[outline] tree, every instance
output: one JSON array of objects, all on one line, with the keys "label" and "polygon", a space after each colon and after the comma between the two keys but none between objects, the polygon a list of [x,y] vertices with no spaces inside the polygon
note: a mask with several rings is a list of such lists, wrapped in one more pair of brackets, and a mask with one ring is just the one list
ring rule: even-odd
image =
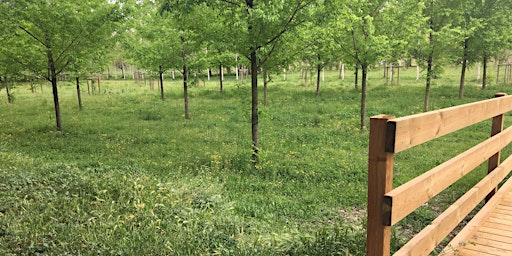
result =
[{"label": "tree", "polygon": [[204,63],[199,56],[198,52],[203,52],[201,46],[201,41],[197,32],[199,30],[198,26],[205,24],[202,20],[204,16],[200,15],[201,8],[206,8],[206,5],[200,0],[187,0],[183,1],[179,0],[165,0],[161,3],[159,11],[161,16],[168,15],[175,21],[180,43],[180,49],[179,53],[181,58],[181,64],[183,79],[185,118],[190,120],[188,90],[188,86],[190,75],[190,70],[199,69],[200,63]]},{"label": "tree", "polygon": [[172,68],[178,67],[181,58],[179,52],[181,47],[175,20],[168,15],[159,15],[158,7],[155,3],[146,1],[137,3],[137,15],[132,19],[131,26],[127,33],[123,47],[128,57],[139,66],[147,70],[152,74],[157,74],[160,86],[160,93],[162,101],[165,99],[163,80],[163,76],[164,72]]},{"label": "tree", "polygon": [[208,68],[214,67],[218,68],[219,76],[219,91],[221,95],[223,92],[223,71],[224,67],[232,67],[236,66],[236,58],[235,60],[236,53],[232,51],[235,47],[230,42],[230,34],[225,32],[230,30],[226,27],[228,16],[226,15],[222,15],[222,11],[217,9],[206,6],[203,8],[199,8],[200,16],[208,19],[205,24],[209,26],[200,26],[197,28],[197,32],[201,39],[204,43],[206,59]]},{"label": "tree", "polygon": [[404,46],[410,42],[411,35],[415,35],[421,16],[422,4],[412,0],[402,1],[391,1],[385,0],[373,1],[361,0],[343,1],[334,1],[337,18],[335,24],[336,28],[339,33],[336,37],[336,41],[340,46],[345,54],[344,60],[360,68],[361,72],[361,89],[360,130],[366,130],[366,109],[367,87],[367,75],[370,67],[378,61],[390,56],[394,52],[400,52],[402,56],[406,51]]},{"label": "tree", "polygon": [[13,59],[26,70],[35,73],[51,82],[54,102],[57,130],[61,131],[62,127],[57,82],[58,75],[67,70],[72,63],[81,58],[87,58],[89,54],[95,50],[106,47],[105,43],[112,40],[116,22],[120,20],[122,12],[120,6],[103,0],[87,1],[64,1],[50,0],[36,3],[28,0],[20,0],[7,2],[9,13],[1,18],[3,23],[15,24],[16,29],[9,31],[9,35],[12,39],[8,46],[10,50],[6,53],[7,57]]},{"label": "tree", "polygon": [[[228,27],[236,30],[230,33],[235,36],[232,38],[233,42],[239,53],[247,58],[250,62],[251,84],[251,123],[252,145],[252,158],[255,165],[258,161],[259,143],[259,137],[258,96],[258,74],[260,69],[274,52],[279,41],[284,34],[303,22],[303,16],[305,9],[310,7],[314,0],[293,0],[289,1],[269,0],[264,1],[246,0],[219,0],[219,7],[223,10],[225,15],[230,15]],[[266,52],[262,52],[263,48],[267,48]]]},{"label": "tree", "polygon": [[340,59],[341,51],[339,46],[334,39],[335,35],[334,31],[331,27],[333,21],[329,6],[322,2],[319,2],[315,9],[310,8],[309,21],[299,28],[300,45],[299,50],[303,61],[312,65],[316,68],[316,73],[317,77],[316,84],[316,95],[320,96],[320,76],[322,69]]},{"label": "tree", "polygon": [[464,3],[459,9],[462,10],[462,22],[460,26],[464,36],[462,44],[463,47],[461,59],[457,59],[457,63],[462,63],[459,93],[459,97],[463,99],[464,93],[464,85],[466,68],[469,64],[482,61],[484,70],[483,75],[482,88],[486,87],[487,66],[488,58],[506,49],[509,45],[511,41],[511,37],[508,31],[512,24],[509,18],[509,11],[512,6],[511,0],[496,0],[490,1],[472,0]]},{"label": "tree", "polygon": [[425,66],[427,70],[426,79],[424,107],[424,112],[429,111],[431,84],[433,79],[442,73],[442,67],[453,58],[453,52],[457,52],[458,44],[460,41],[460,30],[456,25],[455,20],[461,17],[457,14],[457,8],[453,7],[460,1],[450,1],[428,0],[426,3],[426,7],[423,11],[423,16],[426,20],[418,30],[421,36],[416,46],[411,54],[418,60],[418,64]]}]

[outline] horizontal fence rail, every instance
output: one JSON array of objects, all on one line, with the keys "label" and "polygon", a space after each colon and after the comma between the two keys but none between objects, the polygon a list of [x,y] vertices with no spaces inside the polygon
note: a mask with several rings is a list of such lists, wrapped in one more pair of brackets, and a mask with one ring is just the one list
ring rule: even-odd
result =
[{"label": "horizontal fence rail", "polygon": [[[464,176],[486,161],[488,161],[488,174],[406,244],[394,255],[427,255],[440,244],[475,207],[484,199],[490,200],[499,185],[512,171],[512,155],[500,164],[500,151],[512,142],[512,127],[503,130],[504,114],[512,110],[512,96],[499,93],[496,98],[399,118],[386,115],[373,116],[370,121],[370,132],[368,172],[368,209],[367,232],[367,255],[386,256],[390,254],[390,235],[391,227]],[[392,188],[393,178],[394,154],[440,137],[488,119],[492,119],[491,137],[466,151],[437,166],[395,189]]]}]

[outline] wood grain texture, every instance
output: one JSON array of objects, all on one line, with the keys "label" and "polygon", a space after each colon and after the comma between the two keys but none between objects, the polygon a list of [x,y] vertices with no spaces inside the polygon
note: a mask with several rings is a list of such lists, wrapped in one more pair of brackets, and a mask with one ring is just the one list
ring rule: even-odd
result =
[{"label": "wood grain texture", "polygon": [[395,132],[395,136],[388,141],[386,151],[396,153],[450,133],[474,124],[494,117],[512,110],[512,96],[501,97],[453,107],[390,120],[389,124]]}]

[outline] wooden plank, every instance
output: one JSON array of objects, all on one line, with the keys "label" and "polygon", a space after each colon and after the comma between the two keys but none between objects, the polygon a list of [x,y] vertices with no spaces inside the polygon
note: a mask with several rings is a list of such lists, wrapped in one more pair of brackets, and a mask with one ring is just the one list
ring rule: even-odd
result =
[{"label": "wooden plank", "polygon": [[501,209],[505,212],[509,213],[512,212],[512,207],[500,204],[499,204],[497,208]]},{"label": "wooden plank", "polygon": [[490,255],[495,255],[502,256],[500,255],[506,256],[510,256],[511,251],[505,249],[493,247],[492,246],[477,244],[467,244],[462,250],[460,254],[461,255],[466,255],[466,251],[475,251],[480,253],[480,254],[484,253]]},{"label": "wooden plank", "polygon": [[[471,238],[477,240],[484,239],[490,240],[506,244],[512,244],[512,237],[501,236],[499,235],[482,232],[477,232],[476,237],[477,238]],[[469,241],[473,241],[475,240],[471,240]]]},{"label": "wooden plank", "polygon": [[503,214],[496,212],[496,210],[488,217],[499,218],[505,220],[507,220],[512,221],[512,215]]},{"label": "wooden plank", "polygon": [[395,135],[393,139],[387,143],[387,151],[396,153],[439,137],[443,136],[452,132],[512,110],[512,96],[501,97],[477,102],[429,112],[394,119],[389,121],[390,130],[395,130]]},{"label": "wooden plank", "polygon": [[440,254],[438,255],[447,256],[497,256],[497,255],[484,252],[476,251],[471,250],[471,246],[467,248],[452,249],[444,251]]},{"label": "wooden plank", "polygon": [[[503,130],[504,122],[504,114],[502,113],[497,116],[493,117],[492,121],[491,130],[491,137],[494,136],[499,133]],[[496,153],[496,154],[489,158],[488,163],[488,173],[492,172],[495,168],[499,165],[501,157],[501,150]],[[486,201],[489,201],[494,194],[496,193],[497,189],[496,187],[494,190],[490,192],[488,196],[486,197]],[[504,93],[498,93],[494,96],[497,97],[503,97],[507,95]]]},{"label": "wooden plank", "polygon": [[[497,218],[493,216],[488,216],[490,217],[486,220],[489,222],[490,222],[503,225],[512,227],[512,221],[510,220],[505,219]],[[510,230],[512,230],[511,228],[507,228]]]},{"label": "wooden plank", "polygon": [[477,240],[475,240],[475,242],[476,244],[499,249],[506,250],[510,253],[512,253],[512,244],[509,243],[496,241],[487,239],[485,237],[481,237]]},{"label": "wooden plank", "polygon": [[[450,242],[446,247],[445,250],[457,249],[461,244],[465,244],[472,237],[475,232],[482,232],[492,234],[496,233],[493,229],[481,226],[490,215],[495,214],[501,200],[512,188],[512,179],[508,179],[502,186],[498,191],[486,205],[474,216],[472,220],[468,222],[465,226]],[[509,162],[512,157],[509,157],[494,171],[486,177],[486,178],[502,169],[507,165],[509,165]]]},{"label": "wooden plank", "polygon": [[[438,217],[428,226],[421,231],[415,236],[404,246],[393,255],[428,255],[465,217],[470,212],[487,196],[488,192],[498,185],[508,174],[512,168],[512,156],[504,161],[499,167],[485,177],[452,205]],[[480,217],[482,222],[491,212],[489,212]],[[478,223],[474,223],[470,227],[476,230]],[[499,201],[492,203],[497,205]],[[486,206],[480,211],[485,210]],[[489,208],[492,210],[492,204]],[[503,196],[500,194],[499,199]]]},{"label": "wooden plank", "polygon": [[511,210],[505,207],[496,207],[498,208],[494,211],[497,213],[508,215],[511,215],[512,213],[509,211]]},{"label": "wooden plank", "polygon": [[489,227],[488,223],[484,223],[479,229],[478,231],[501,236],[505,237],[512,238],[512,231],[503,230],[499,230],[495,229],[492,225]]},{"label": "wooden plank", "polygon": [[501,223],[492,222],[488,221],[486,221],[482,223],[482,227],[485,227],[494,229],[493,234],[503,234],[504,236],[508,236],[512,234],[512,233],[510,233],[512,230],[510,227]]},{"label": "wooden plank", "polygon": [[438,166],[395,189],[386,194],[384,198],[386,215],[385,224],[392,226],[416,209],[451,185],[459,179],[487,160],[498,152],[512,142],[512,127],[509,128]]},{"label": "wooden plank", "polygon": [[367,235],[367,243],[366,252],[368,256],[386,256],[390,254],[390,237],[391,239],[390,227],[383,225],[383,212],[382,210],[384,195],[392,189],[393,161],[394,161],[393,154],[385,152],[385,146],[387,127],[387,122],[392,116],[381,115],[370,118],[370,136],[369,149],[368,172],[368,178]]}]

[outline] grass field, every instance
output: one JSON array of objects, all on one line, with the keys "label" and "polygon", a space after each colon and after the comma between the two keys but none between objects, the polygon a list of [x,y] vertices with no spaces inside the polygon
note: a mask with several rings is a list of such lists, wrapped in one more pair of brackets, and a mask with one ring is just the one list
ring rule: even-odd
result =
[{"label": "grass field", "polygon": [[[336,71],[328,71],[318,98],[313,83],[301,81],[298,73],[289,75],[286,81],[276,75],[269,86],[269,107],[260,106],[260,161],[255,170],[250,163],[250,84],[240,83],[229,77],[225,83],[224,95],[219,94],[217,80],[207,81],[202,87],[190,87],[190,120],[185,119],[180,81],[165,81],[166,100],[161,102],[158,91],[150,92],[149,86],[128,81],[103,81],[100,93],[88,95],[82,82],[84,110],[78,109],[74,84],[62,81],[59,86],[64,132],[56,132],[51,88],[45,86],[34,94],[26,84],[18,84],[13,90],[16,102],[8,105],[5,90],[1,90],[0,111],[0,255],[364,255],[368,132],[359,132],[359,111],[360,91],[354,88],[351,75],[341,82]],[[423,145],[396,156],[395,183],[399,185],[489,136],[490,122],[484,122],[434,142]],[[425,79],[415,80],[415,69],[401,70],[400,85],[386,85],[378,68],[370,73],[368,96],[368,116],[384,113],[401,116],[422,112]],[[444,75],[433,82],[431,104],[432,110],[490,98],[497,92],[512,93],[512,86],[495,86],[492,78],[486,91],[479,88],[475,68],[469,71],[464,100],[458,99],[458,71],[448,67]],[[399,246],[484,173],[482,168],[458,183],[431,204],[414,212],[393,230],[393,248]],[[441,146],[442,141],[451,143],[449,147]]]}]

